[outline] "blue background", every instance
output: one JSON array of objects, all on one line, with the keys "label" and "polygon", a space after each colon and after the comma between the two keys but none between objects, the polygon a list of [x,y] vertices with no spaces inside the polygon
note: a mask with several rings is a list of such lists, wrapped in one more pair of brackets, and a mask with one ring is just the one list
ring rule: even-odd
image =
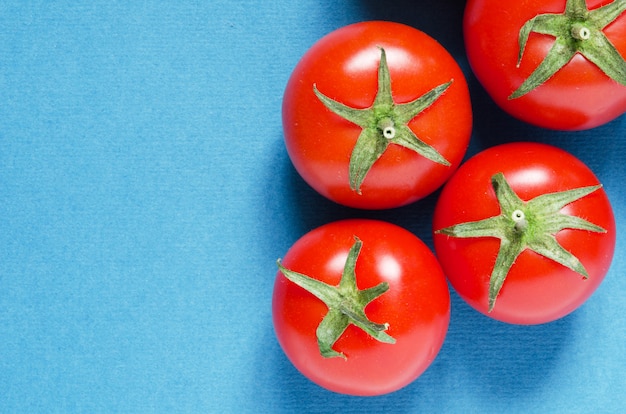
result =
[{"label": "blue background", "polygon": [[[118,2],[109,0],[85,2],[51,1],[2,2],[0,14],[0,412],[382,412],[608,412],[626,406],[626,326],[624,237],[626,116],[587,132],[570,133],[541,130],[514,120],[494,106],[470,72],[464,53],[461,28],[464,1],[355,0]],[[603,182],[615,209],[618,228],[617,255],[603,285],[580,310],[552,324],[527,327],[506,325],[477,314],[452,293],[452,317],[448,337],[436,361],[415,383],[391,395],[366,399],[332,394],[307,381],[289,364],[273,334],[270,305],[277,260],[304,232],[330,221],[350,217],[380,218],[406,227],[431,245],[430,218],[437,194],[408,207],[380,212],[357,211],[333,204],[312,191],[296,174],[284,150],[280,111],[283,88],[298,59],[320,37],[345,24],[372,19],[392,20],[415,26],[437,39],[453,54],[468,76],[475,112],[475,127],[468,155],[499,143],[520,140],[542,141],[569,150],[590,166]]]}]

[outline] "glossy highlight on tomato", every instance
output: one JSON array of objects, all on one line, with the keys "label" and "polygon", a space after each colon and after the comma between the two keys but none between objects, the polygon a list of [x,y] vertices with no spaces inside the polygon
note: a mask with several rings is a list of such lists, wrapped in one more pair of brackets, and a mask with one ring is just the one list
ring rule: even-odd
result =
[{"label": "glossy highlight on tomato", "polygon": [[[294,69],[285,89],[282,111],[285,145],[294,167],[307,183],[322,195],[340,204],[362,209],[382,209],[402,206],[423,198],[439,188],[460,164],[468,145],[472,126],[472,114],[468,88],[462,71],[452,56],[437,41],[417,29],[398,23],[378,21],[368,21],[345,26],[323,37],[306,52]],[[428,104],[423,107],[417,104],[411,118],[405,122],[405,114],[396,108],[420,99]],[[356,110],[365,110],[373,107],[367,118],[361,115],[347,116]],[[356,145],[359,152],[372,159],[365,162],[360,156],[352,157]],[[366,174],[359,172],[363,164],[373,164]],[[388,120],[398,133],[390,133],[386,127]]]},{"label": "glossy highlight on tomato", "polygon": [[[616,228],[612,207],[606,194],[593,172],[582,162],[564,150],[544,144],[520,142],[492,147],[476,155],[462,165],[446,184],[436,205],[433,222],[435,251],[445,273],[456,292],[475,309],[497,320],[517,324],[539,324],[556,320],[574,311],[590,297],[603,280],[609,269],[615,249]],[[508,245],[500,239],[485,224],[487,219],[501,216],[503,224],[507,222],[502,203],[515,205],[517,196],[524,202],[512,211],[511,224],[526,214],[529,220],[538,220],[537,231],[549,233],[559,219],[568,224],[552,236],[545,236],[540,246],[525,249],[515,257],[496,297],[490,297],[491,279],[501,251],[511,247],[515,240],[513,227],[500,233],[507,237]],[[462,223],[483,223],[472,237],[462,234]],[[553,259],[537,253],[543,249],[558,251]],[[546,202],[551,197],[559,199],[553,212]],[[524,234],[519,240],[531,240],[537,238],[537,234]],[[532,203],[543,204],[539,210],[525,208]],[[540,217],[528,217],[540,210]],[[496,188],[500,194],[501,201],[496,195]]]},{"label": "glossy highlight on tomato", "polygon": [[357,239],[363,243],[354,268],[357,289],[366,290],[385,283],[389,288],[365,306],[366,317],[374,323],[382,324],[390,341],[377,340],[355,325],[350,324],[331,347],[344,356],[326,357],[321,354],[316,332],[320,323],[331,311],[320,299],[290,280],[279,270],[276,275],[272,305],[273,322],[277,338],[287,357],[302,374],[320,386],[338,393],[363,396],[381,395],[395,391],[414,381],[433,362],[446,336],[450,315],[450,301],[448,287],[441,268],[434,255],[422,241],[410,232],[396,225],[376,220],[352,219],[333,222],[314,229],[296,241],[279,263],[286,268],[333,286],[338,286],[346,266],[346,260]]}]

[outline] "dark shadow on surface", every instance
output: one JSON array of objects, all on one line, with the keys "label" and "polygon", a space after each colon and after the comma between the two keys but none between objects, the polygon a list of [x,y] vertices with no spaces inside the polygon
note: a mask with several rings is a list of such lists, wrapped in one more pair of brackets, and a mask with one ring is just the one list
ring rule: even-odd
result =
[{"label": "dark shadow on surface", "polygon": [[409,205],[393,209],[379,210],[365,210],[342,206],[324,197],[311,188],[299,175],[291,164],[283,169],[286,177],[289,181],[289,186],[292,190],[288,201],[292,207],[292,213],[299,224],[300,232],[309,231],[317,227],[330,222],[344,219],[361,218],[383,220],[403,227],[415,234],[432,248],[432,237],[431,230],[432,216],[438,192]]},{"label": "dark shadow on surface", "polygon": [[440,42],[454,56],[460,55],[464,53],[462,38],[462,20],[466,0],[449,0],[429,1],[427,6],[421,5],[419,1],[411,0],[352,0],[359,5],[363,13],[363,20],[384,20],[402,23],[412,26],[426,33]]},{"label": "dark shadow on surface", "polygon": [[291,244],[306,233],[324,224],[343,219],[362,218],[383,220],[403,227],[415,234],[432,248],[432,235],[431,230],[432,216],[438,195],[438,191],[423,199],[409,205],[393,209],[381,210],[365,210],[343,206],[332,201],[319,194],[303,180],[289,159],[284,143],[284,139],[281,131],[267,151],[273,155],[265,170],[266,177],[264,181],[271,184],[262,190],[259,208],[260,219],[269,222],[274,231],[270,234],[263,234],[263,238],[273,240],[264,244],[273,248],[271,255],[284,254]]},{"label": "dark shadow on surface", "polygon": [[620,156],[615,154],[623,154],[624,147],[623,132],[626,121],[626,116],[622,116],[604,125],[589,130],[577,131],[560,131],[537,127],[516,119],[498,107],[475,77],[470,71],[466,71],[466,76],[470,90],[474,117],[473,132],[466,159],[482,150],[500,144],[524,141],[542,143],[558,147],[570,153],[580,159],[597,175],[601,182],[609,180],[624,169],[624,164]]}]

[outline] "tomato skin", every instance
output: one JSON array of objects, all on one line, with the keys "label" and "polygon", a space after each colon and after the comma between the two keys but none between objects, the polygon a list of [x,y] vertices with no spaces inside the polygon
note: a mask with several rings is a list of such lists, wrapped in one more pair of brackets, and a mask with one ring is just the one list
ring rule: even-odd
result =
[{"label": "tomato skin", "polygon": [[[282,115],[286,148],[295,168],[307,183],[322,195],[340,204],[361,209],[382,209],[402,206],[423,198],[441,186],[459,165],[466,151],[471,133],[472,117],[468,87],[463,73],[453,58],[438,42],[417,29],[397,23],[377,21],[368,21],[345,26],[323,37],[305,53],[295,68],[287,84],[283,99]],[[391,144],[368,173],[358,194],[350,188],[348,173],[350,154],[361,131],[360,127],[338,116],[327,109],[314,94],[313,85],[330,98],[355,108],[366,108],[372,105],[377,91],[377,72],[381,47],[386,50],[395,103],[405,103],[417,98],[435,87],[454,79],[453,83],[433,105],[415,117],[408,125],[421,140],[432,146],[450,162],[451,166],[440,165],[404,147]]]},{"label": "tomato skin", "polygon": [[434,255],[422,241],[407,230],[392,224],[376,220],[354,219],[329,223],[306,234],[291,247],[281,263],[286,267],[334,285],[339,282],[345,259],[356,235],[364,243],[356,267],[356,278],[359,289],[369,288],[385,281],[389,283],[389,290],[369,304],[365,309],[368,318],[377,323],[390,323],[387,333],[396,339],[396,344],[387,344],[375,340],[351,324],[333,347],[339,351],[344,352],[347,358],[324,358],[320,355],[315,334],[317,327],[328,311],[327,307],[316,297],[288,280],[279,271],[276,276],[272,306],[274,327],[279,342],[288,358],[301,373],[320,386],[338,393],[363,396],[380,395],[398,390],[416,379],[433,361],[444,341],[450,317],[450,305],[449,290],[442,271]]},{"label": "tomato skin", "polygon": [[[457,238],[435,233],[434,242],[436,252],[443,269],[456,292],[475,309],[497,320],[517,324],[539,324],[556,320],[572,312],[585,302],[601,283],[607,273],[614,253],[616,228],[612,208],[604,189],[600,189],[564,207],[561,212],[583,218],[604,228],[607,233],[599,233],[577,230],[561,230],[556,236],[558,242],[580,260],[590,275],[586,280],[573,271],[529,250],[522,252],[513,265],[505,281],[493,311],[488,312],[489,279],[501,241],[495,238]],[[433,223],[434,230],[460,223],[479,220],[500,214],[498,203],[490,183],[491,176],[498,172],[504,173],[512,188],[521,199],[526,201],[542,194],[598,184],[598,180],[590,169],[574,156],[560,149],[543,144],[521,142],[496,146],[479,153],[463,164],[446,184],[436,205]]]},{"label": "tomato skin", "polygon": [[[509,100],[509,96],[534,70],[547,54],[554,43],[554,37],[532,33],[529,37],[519,69],[517,65],[519,47],[518,42],[519,32],[526,21],[541,13],[563,13],[566,0],[532,0],[503,2],[496,0],[469,0],[466,5],[464,21],[464,34],[466,51],[471,68],[480,82],[498,106],[516,118],[534,125],[555,130],[581,130],[593,128],[611,121],[626,112],[626,88],[608,77],[595,65],[579,54],[542,85],[524,96]],[[626,15],[621,15],[603,31],[622,56],[626,56]],[[588,9],[593,9],[611,2],[605,0],[587,0]]]}]

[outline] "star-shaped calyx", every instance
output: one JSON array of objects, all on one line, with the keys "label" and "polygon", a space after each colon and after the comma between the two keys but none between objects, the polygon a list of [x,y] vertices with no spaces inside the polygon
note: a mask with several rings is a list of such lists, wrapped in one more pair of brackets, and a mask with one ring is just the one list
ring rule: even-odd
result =
[{"label": "star-shaped calyx", "polygon": [[364,309],[369,303],[387,291],[389,287],[388,282],[383,282],[371,288],[359,290],[356,283],[356,276],[355,272],[356,262],[362,247],[362,241],[355,236],[355,242],[349,251],[340,281],[337,286],[333,286],[303,274],[292,271],[284,267],[279,260],[277,264],[280,271],[286,278],[311,293],[325,303],[328,308],[328,312],[319,325],[316,331],[318,345],[321,355],[326,358],[337,357],[347,358],[343,353],[335,351],[332,347],[350,324],[355,325],[377,340],[386,343],[395,343],[395,339],[385,332],[390,325],[372,322],[365,314]]},{"label": "star-shaped calyx", "polygon": [[556,39],[552,47],[544,59],[519,88],[510,95],[509,99],[519,98],[544,83],[571,60],[575,54],[579,53],[602,70],[606,75],[622,85],[626,85],[626,62],[614,46],[605,35],[602,30],[620,16],[626,9],[626,0],[616,0],[606,5],[593,10],[588,10],[585,0],[567,0],[564,13],[560,14],[540,14],[526,22],[519,33],[519,52],[517,65],[519,68],[529,36],[532,32],[554,36]]},{"label": "star-shaped calyx", "polygon": [[434,103],[445,91],[452,84],[452,80],[438,86],[411,102],[399,104],[394,102],[391,89],[391,82],[385,50],[381,48],[381,56],[378,71],[378,90],[374,101],[371,107],[365,109],[353,108],[327,97],[317,89],[316,85],[313,86],[314,92],[321,102],[333,113],[361,127],[362,131],[352,151],[349,164],[349,180],[351,189],[359,193],[361,185],[372,166],[381,156],[390,144],[396,144],[410,149],[432,161],[447,166],[451,164],[435,148],[419,139],[407,125],[416,116]]},{"label": "star-shaped calyx", "polygon": [[588,273],[578,258],[561,246],[554,236],[563,229],[583,230],[603,233],[607,231],[603,228],[576,216],[567,215],[560,212],[563,207],[598,190],[602,185],[582,187],[564,191],[543,194],[525,202],[513,191],[502,173],[497,173],[492,177],[491,182],[500,207],[500,215],[477,221],[458,224],[438,230],[437,233],[460,238],[491,237],[500,239],[500,246],[494,267],[490,277],[489,294],[489,311],[493,310],[497,297],[514,262],[524,250],[529,249],[570,269],[587,278]]}]

